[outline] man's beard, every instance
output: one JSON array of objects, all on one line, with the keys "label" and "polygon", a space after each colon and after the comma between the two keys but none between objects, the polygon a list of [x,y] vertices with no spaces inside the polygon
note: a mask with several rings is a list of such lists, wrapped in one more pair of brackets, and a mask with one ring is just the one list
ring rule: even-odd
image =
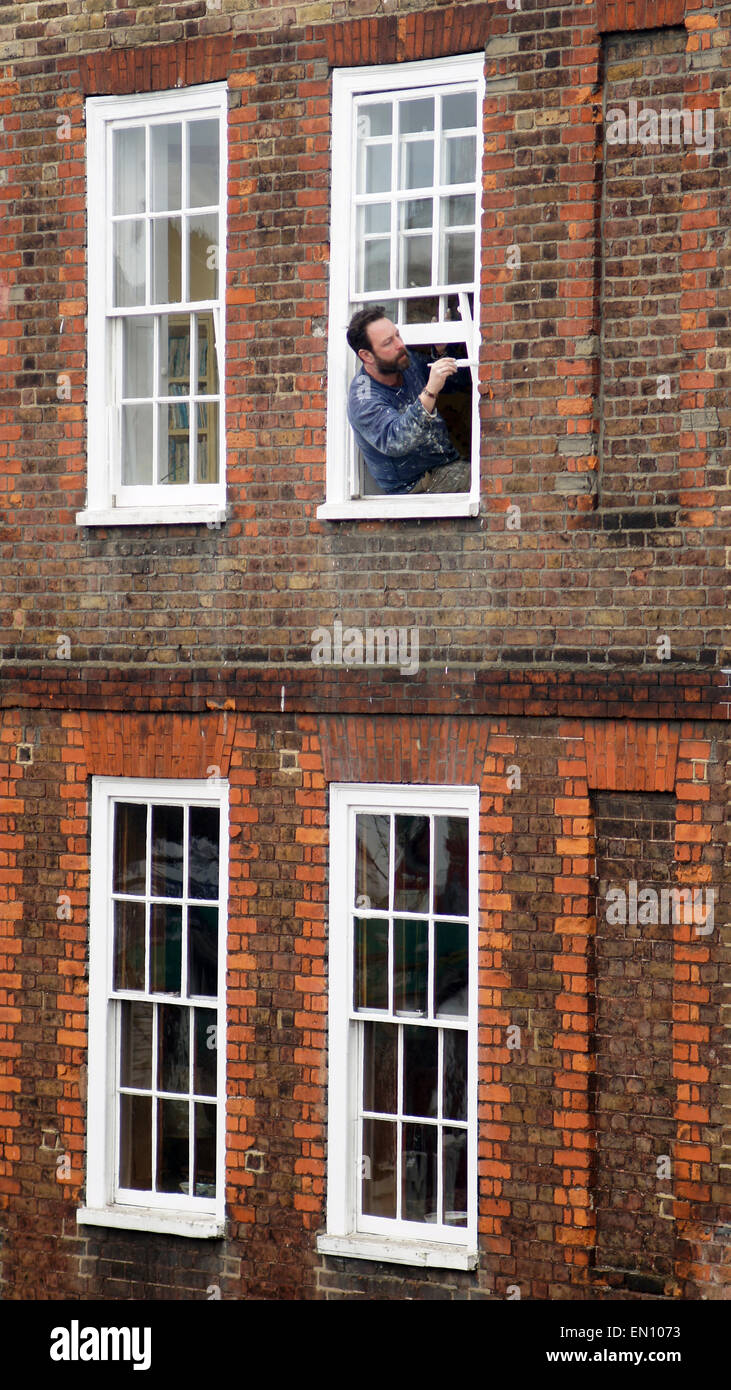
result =
[{"label": "man's beard", "polygon": [[395,362],[391,361],[385,361],[374,354],[375,368],[382,374],[398,374],[409,366],[411,361],[410,355],[406,349]]}]

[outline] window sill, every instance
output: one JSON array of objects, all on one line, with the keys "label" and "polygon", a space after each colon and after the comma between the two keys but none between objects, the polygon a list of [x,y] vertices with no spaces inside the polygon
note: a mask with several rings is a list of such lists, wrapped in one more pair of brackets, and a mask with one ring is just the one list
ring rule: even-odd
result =
[{"label": "window sill", "polygon": [[77,526],[116,526],[166,524],[190,524],[203,523],[210,524],[218,528],[226,522],[227,517],[226,508],[215,504],[200,504],[196,505],[160,506],[90,509],[77,513],[75,518]]},{"label": "window sill", "polygon": [[411,519],[462,516],[475,516],[479,514],[479,501],[466,494],[422,494],[415,496],[406,495],[390,498],[384,497],[350,501],[322,503],[317,509],[317,518],[325,520],[358,520],[407,518]]},{"label": "window sill", "polygon": [[387,1240],[382,1236],[360,1235],[343,1236],[323,1235],[317,1237],[317,1251],[322,1254],[431,1268],[445,1268],[466,1270],[476,1269],[478,1262],[478,1251],[451,1244],[441,1244],[399,1239]]},{"label": "window sill", "polygon": [[89,1225],[206,1239],[221,1238],[224,1233],[224,1222],[211,1213],[193,1213],[165,1212],[150,1208],[113,1207],[97,1209],[84,1207],[77,1211],[77,1224],[81,1226]]}]

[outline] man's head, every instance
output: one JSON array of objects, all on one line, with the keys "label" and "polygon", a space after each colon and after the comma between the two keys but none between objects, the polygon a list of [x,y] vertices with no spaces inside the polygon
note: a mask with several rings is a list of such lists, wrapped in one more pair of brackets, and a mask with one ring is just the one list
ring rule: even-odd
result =
[{"label": "man's head", "polygon": [[410,364],[410,356],[396,327],[386,315],[385,309],[381,306],[371,306],[354,313],[347,331],[347,341],[367,369],[387,376],[398,374]]}]

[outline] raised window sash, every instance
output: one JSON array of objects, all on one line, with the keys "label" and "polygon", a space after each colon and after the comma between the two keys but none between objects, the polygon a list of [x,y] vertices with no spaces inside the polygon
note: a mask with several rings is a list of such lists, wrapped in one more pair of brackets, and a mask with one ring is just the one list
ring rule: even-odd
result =
[{"label": "raised window sash", "polygon": [[219,521],[225,518],[224,335],[227,90],[224,83],[139,97],[91,98],[87,101],[89,242],[88,427],[88,507],[76,516],[79,524],[135,524],[146,521]]},{"label": "raised window sash", "polygon": [[224,1220],[225,1114],[225,958],[227,897],[228,791],[221,783],[93,778],[92,793],[87,1204],[76,1216],[80,1224],[99,1224],[204,1236],[221,1235]]},{"label": "raised window sash", "polygon": [[[480,54],[439,61],[336,71],[333,76],[333,139],[332,218],[339,231],[331,250],[328,380],[327,497],[317,512],[324,519],[475,514],[479,511],[479,422],[477,384],[479,345],[480,230],[484,61]],[[347,417],[347,392],[358,364],[344,337],[353,311],[365,304],[382,304],[398,326],[406,344],[415,350],[454,343],[459,361],[471,368],[473,387],[469,426],[472,480],[469,494],[384,495],[377,489],[360,458]]]},{"label": "raised window sash", "polygon": [[331,788],[330,1021],[327,1233],[317,1241],[321,1252],[445,1267],[471,1268],[477,1260],[477,1026],[477,789],[345,785]]}]

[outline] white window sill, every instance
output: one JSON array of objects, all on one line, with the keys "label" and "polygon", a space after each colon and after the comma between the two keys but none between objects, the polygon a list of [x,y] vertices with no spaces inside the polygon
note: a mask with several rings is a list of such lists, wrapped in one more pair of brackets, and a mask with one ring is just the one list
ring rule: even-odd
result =
[{"label": "white window sill", "polygon": [[84,1207],[77,1211],[77,1224],[81,1226],[89,1225],[208,1239],[223,1237],[225,1222],[210,1213],[194,1213],[166,1212],[150,1208],[113,1207],[97,1209]]},{"label": "white window sill", "polygon": [[461,516],[475,516],[479,514],[479,501],[466,494],[422,494],[416,496],[404,495],[391,498],[383,497],[349,501],[324,503],[317,507],[317,518],[327,520],[367,520],[374,519],[389,520],[397,518],[427,518]]},{"label": "white window sill", "polygon": [[166,524],[186,524],[205,523],[219,527],[226,522],[227,517],[226,508],[215,504],[200,504],[194,505],[129,507],[119,508],[87,509],[76,514],[76,524],[80,526],[112,526]]},{"label": "white window sill", "polygon": [[478,1252],[458,1245],[431,1243],[400,1239],[387,1240],[380,1236],[359,1234],[346,1236],[320,1235],[317,1239],[317,1251],[322,1254],[431,1268],[471,1270],[478,1266]]}]

